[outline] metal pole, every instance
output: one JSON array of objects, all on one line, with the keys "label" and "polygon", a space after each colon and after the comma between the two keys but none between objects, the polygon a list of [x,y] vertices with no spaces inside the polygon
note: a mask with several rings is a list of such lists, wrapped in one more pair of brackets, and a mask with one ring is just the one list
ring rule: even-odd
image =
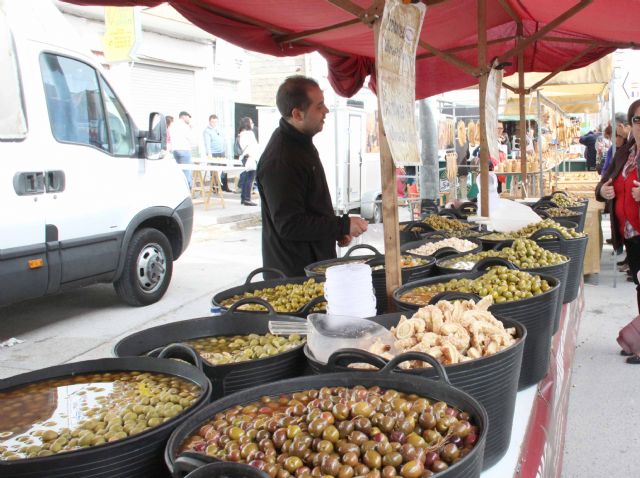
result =
[{"label": "metal pole", "polygon": [[538,127],[538,140],[539,162],[539,169],[540,173],[539,184],[539,195],[541,198],[544,194],[543,167],[542,137],[541,116],[541,100],[540,93],[539,89],[536,93],[537,97],[537,113],[538,119],[537,123]]}]

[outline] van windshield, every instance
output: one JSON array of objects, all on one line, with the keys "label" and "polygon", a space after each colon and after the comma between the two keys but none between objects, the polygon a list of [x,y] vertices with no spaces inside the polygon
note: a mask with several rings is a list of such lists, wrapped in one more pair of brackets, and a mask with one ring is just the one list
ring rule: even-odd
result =
[{"label": "van windshield", "polygon": [[26,138],[27,132],[27,122],[24,104],[16,51],[13,37],[9,28],[8,20],[4,12],[0,9],[0,106],[0,141],[14,141]]}]

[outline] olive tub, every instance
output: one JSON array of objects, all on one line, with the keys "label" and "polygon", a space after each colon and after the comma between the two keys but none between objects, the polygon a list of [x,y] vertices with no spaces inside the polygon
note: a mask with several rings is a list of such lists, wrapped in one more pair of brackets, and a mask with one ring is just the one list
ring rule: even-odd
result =
[{"label": "olive tub", "polygon": [[[167,444],[165,452],[165,460],[174,478],[181,478],[188,472],[195,468],[196,463],[204,464],[219,461],[214,458],[190,452],[180,454],[181,445],[187,438],[215,415],[236,405],[249,403],[257,400],[264,396],[276,396],[288,393],[325,387],[352,387],[359,385],[366,387],[378,386],[383,389],[394,389],[400,392],[419,395],[426,398],[443,401],[451,406],[469,413],[474,423],[478,426],[479,434],[477,442],[473,449],[459,461],[437,475],[442,478],[475,478],[480,476],[488,428],[488,418],[483,406],[468,394],[452,386],[443,367],[431,357],[420,353],[415,352],[404,354],[393,359],[380,372],[363,372],[335,373],[296,378],[257,387],[226,397],[211,404],[193,416],[174,431]],[[424,377],[394,372],[395,368],[405,360],[428,360],[438,372],[438,380],[432,380]]]},{"label": "olive tub", "polygon": [[[162,460],[162,453],[169,435],[179,423],[209,403],[212,386],[203,371],[189,364],[174,360],[145,357],[133,358],[110,358],[78,362],[38,370],[4,379],[0,385],[0,392],[22,386],[51,379],[96,373],[134,371],[160,373],[179,377],[198,385],[202,391],[201,395],[191,407],[163,424],[131,437],[113,442],[49,456],[9,461],[0,461],[0,476],[7,478],[154,478],[169,476]],[[173,356],[169,351],[166,357]]]}]

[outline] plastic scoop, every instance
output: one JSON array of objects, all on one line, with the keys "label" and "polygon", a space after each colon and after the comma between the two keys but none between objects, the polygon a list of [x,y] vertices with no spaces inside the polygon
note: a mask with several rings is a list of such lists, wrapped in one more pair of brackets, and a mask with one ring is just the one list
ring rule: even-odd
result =
[{"label": "plastic scoop", "polygon": [[326,363],[331,354],[339,349],[348,348],[356,348],[368,351],[371,345],[378,341],[387,346],[390,353],[395,355],[397,352],[394,346],[395,339],[392,333],[381,325],[367,319],[314,313],[309,315],[306,324],[295,324],[296,328],[291,327],[292,323],[279,324],[275,321],[269,321],[269,331],[277,334],[306,333],[308,346],[310,351],[318,361]]}]

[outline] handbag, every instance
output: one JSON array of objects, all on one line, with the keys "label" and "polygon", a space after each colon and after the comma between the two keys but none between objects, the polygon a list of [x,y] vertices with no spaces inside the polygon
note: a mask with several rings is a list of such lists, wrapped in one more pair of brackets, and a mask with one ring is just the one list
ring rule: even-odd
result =
[{"label": "handbag", "polygon": [[640,315],[639,315],[621,329],[617,338],[617,341],[621,348],[627,353],[640,354]]}]

